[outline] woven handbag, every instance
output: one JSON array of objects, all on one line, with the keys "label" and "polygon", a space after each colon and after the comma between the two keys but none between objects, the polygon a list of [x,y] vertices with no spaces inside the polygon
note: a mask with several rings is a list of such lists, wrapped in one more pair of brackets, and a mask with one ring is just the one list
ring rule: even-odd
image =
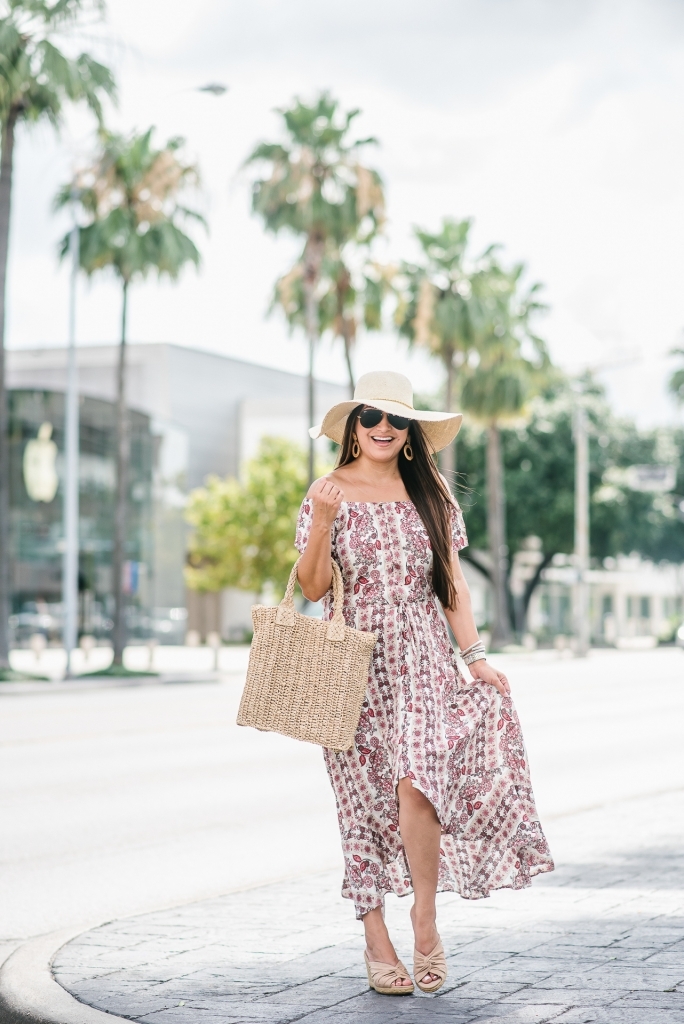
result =
[{"label": "woven handbag", "polygon": [[295,610],[293,596],[299,558],[292,569],[284,597],[278,607],[252,606],[254,632],[246,680],[236,724],[276,732],[335,750],[348,750],[352,745],[366,691],[371,653],[376,642],[376,634],[347,627],[343,618],[343,584],[339,566],[332,559],[334,616],[327,622],[302,615]]}]

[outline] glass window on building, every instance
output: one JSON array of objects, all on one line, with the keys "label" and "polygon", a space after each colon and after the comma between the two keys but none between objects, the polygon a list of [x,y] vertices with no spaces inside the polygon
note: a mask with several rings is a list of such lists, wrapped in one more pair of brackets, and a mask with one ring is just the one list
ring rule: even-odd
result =
[{"label": "glass window on building", "polygon": [[651,616],[651,599],[647,596],[642,596],[639,600],[639,617],[642,619],[649,619]]},{"label": "glass window on building", "polygon": [[558,632],[568,635],[572,634],[572,608],[571,597],[569,593],[562,593],[559,598],[558,607],[558,616],[559,628]]},{"label": "glass window on building", "polygon": [[[22,645],[35,633],[42,633],[49,641],[61,639],[61,615],[64,451],[64,395],[60,392],[17,390],[9,391],[11,604],[13,643]],[[113,609],[112,578],[116,437],[114,404],[82,396],[80,403],[79,511],[79,633],[106,639],[111,635]],[[130,639],[147,636],[152,575],[152,439],[148,416],[129,410],[130,451],[124,584],[127,602],[126,615]]]}]

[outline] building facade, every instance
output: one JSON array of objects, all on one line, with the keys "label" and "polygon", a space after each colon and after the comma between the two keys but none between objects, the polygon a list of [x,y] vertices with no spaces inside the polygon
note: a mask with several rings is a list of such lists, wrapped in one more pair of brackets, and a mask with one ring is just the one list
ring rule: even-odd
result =
[{"label": "building facade", "polygon": [[[642,559],[637,555],[606,559],[602,567],[588,571],[590,599],[590,639],[595,646],[648,647],[660,642],[672,641],[684,618],[684,566],[667,563],[657,564]],[[559,636],[571,637],[575,631],[573,612],[575,597],[575,571],[570,557],[561,556],[542,575],[542,582],[533,595],[528,615],[528,628],[541,642],[550,641]]]},{"label": "building facade", "polygon": [[[254,454],[263,435],[287,436],[300,445],[307,444],[306,379],[298,375],[202,351],[169,344],[130,345],[127,360],[127,402],[130,416],[131,444],[125,583],[129,634],[133,639],[153,636],[162,642],[182,642],[188,630],[230,632],[232,618],[242,622],[249,599],[234,593],[223,598],[187,596],[183,577],[187,532],[183,514],[188,492],[212,474],[239,476],[241,465]],[[16,643],[38,631],[52,638],[60,634],[64,393],[66,386],[67,351],[58,347],[8,351],[7,370],[11,417],[11,462],[12,624]],[[79,563],[80,631],[104,639],[111,629],[111,547],[115,465],[114,456],[117,346],[84,346],[77,349],[80,408],[80,558]],[[346,388],[318,381],[316,391],[319,417],[330,405],[347,397]]]},{"label": "building facade", "polygon": [[[10,538],[11,633],[14,644],[23,644],[38,632],[48,640],[59,640],[61,633],[62,554],[63,550],[62,489],[64,466],[64,393],[47,389],[12,389],[9,393]],[[115,410],[112,403],[84,396],[80,400],[79,504],[80,508],[79,617],[82,632],[99,639],[109,636],[112,628],[112,542],[114,523]],[[148,631],[153,536],[152,470],[154,449],[149,417],[131,410],[125,581],[129,636],[142,638]]]}]

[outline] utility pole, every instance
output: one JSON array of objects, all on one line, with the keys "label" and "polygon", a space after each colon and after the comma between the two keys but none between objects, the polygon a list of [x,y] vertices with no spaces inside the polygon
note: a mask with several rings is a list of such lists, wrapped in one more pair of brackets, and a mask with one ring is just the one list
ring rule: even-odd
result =
[{"label": "utility pole", "polygon": [[584,377],[588,374],[595,374],[620,368],[640,360],[640,354],[629,354],[610,361],[586,366],[576,381],[573,432],[575,443],[575,538],[574,553],[576,573],[574,592],[574,627],[577,655],[584,658],[589,651],[591,631],[590,614],[590,594],[588,577],[590,549],[589,455],[588,426],[586,409]]},{"label": "utility pole", "polygon": [[69,241],[71,260],[67,381],[65,408],[65,474],[63,516],[64,543],[62,585],[63,618],[63,641],[67,657],[65,677],[72,676],[72,652],[77,647],[79,543],[78,529],[79,511],[79,410],[76,353],[76,298],[79,263],[79,230],[76,215],[74,194],[73,211],[74,219]]},{"label": "utility pole", "polygon": [[575,587],[575,623],[576,653],[582,658],[588,654],[590,640],[589,597],[588,571],[589,567],[589,455],[587,420],[584,396],[580,392],[575,408],[574,423],[575,457],[575,537],[574,552],[577,577]]}]

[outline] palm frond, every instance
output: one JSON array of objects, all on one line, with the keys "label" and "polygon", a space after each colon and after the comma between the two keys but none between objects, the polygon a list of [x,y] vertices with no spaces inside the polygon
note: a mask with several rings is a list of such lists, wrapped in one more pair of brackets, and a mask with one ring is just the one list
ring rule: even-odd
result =
[{"label": "palm frond", "polygon": [[[100,146],[94,162],[58,191],[54,204],[62,208],[76,197],[87,222],[80,230],[80,261],[83,269],[89,276],[108,267],[126,282],[145,277],[152,272],[175,280],[187,264],[199,266],[201,259],[197,244],[180,228],[179,220],[192,220],[206,227],[205,218],[197,211],[179,202],[183,190],[194,186],[198,176],[196,167],[181,160],[177,152],[184,142],[178,136],[161,148],[155,148],[152,140],[153,128],[127,136],[100,131]],[[62,257],[66,254],[64,238],[60,250]]]},{"label": "palm frond", "polygon": [[9,14],[0,20],[0,121],[12,116],[16,120],[35,122],[45,118],[58,128],[64,103],[84,101],[96,115],[100,124],[102,119],[101,97],[115,98],[115,84],[111,71],[85,53],[74,59],[67,57],[52,40],[55,30],[69,22],[76,22],[85,11],[100,11],[102,4],[83,0],[56,0],[52,4],[41,0],[14,0],[8,4]]}]

